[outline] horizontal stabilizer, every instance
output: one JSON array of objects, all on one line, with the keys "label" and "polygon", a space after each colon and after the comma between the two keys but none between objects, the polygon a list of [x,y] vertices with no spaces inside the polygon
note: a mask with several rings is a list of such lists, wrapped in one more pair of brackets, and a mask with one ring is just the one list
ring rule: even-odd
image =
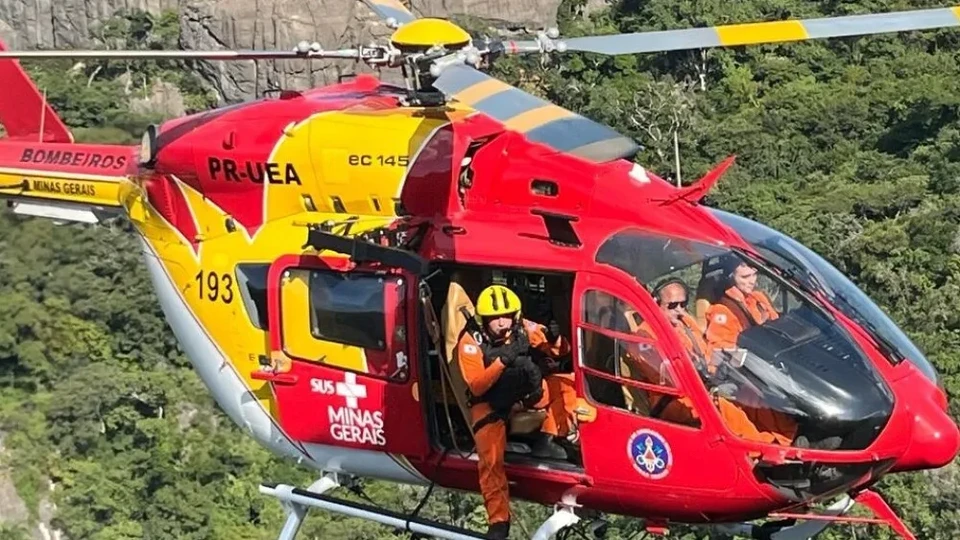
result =
[{"label": "horizontal stabilizer", "polygon": [[16,214],[48,218],[57,221],[92,223],[99,222],[102,217],[122,212],[121,189],[129,174],[136,171],[136,147],[103,145],[24,143],[0,139],[0,199],[7,199]]}]

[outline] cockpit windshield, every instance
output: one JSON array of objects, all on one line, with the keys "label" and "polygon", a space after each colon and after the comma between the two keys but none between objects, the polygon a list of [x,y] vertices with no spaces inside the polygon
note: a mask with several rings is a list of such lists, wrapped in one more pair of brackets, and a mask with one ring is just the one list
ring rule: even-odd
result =
[{"label": "cockpit windshield", "polygon": [[795,240],[775,230],[743,217],[734,215],[717,209],[709,209],[716,217],[735,230],[770,262],[801,281],[812,290],[821,291],[839,310],[859,324],[874,337],[890,361],[896,364],[905,359],[915,364],[925,376],[936,384],[937,380],[936,370],[926,357],[892,320],[862,291],[837,269],[813,251]]},{"label": "cockpit windshield", "polygon": [[831,315],[804,292],[799,281],[738,250],[634,229],[613,234],[599,249],[596,262],[616,267],[632,275],[648,290],[677,334],[677,341],[687,351],[727,426],[737,435],[760,442],[826,449],[864,449],[872,443],[888,420],[893,407],[893,396],[863,352]]}]

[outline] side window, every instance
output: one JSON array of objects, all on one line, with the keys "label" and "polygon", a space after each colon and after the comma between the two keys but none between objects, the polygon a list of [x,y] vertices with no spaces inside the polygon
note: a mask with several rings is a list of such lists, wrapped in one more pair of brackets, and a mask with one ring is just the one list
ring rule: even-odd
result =
[{"label": "side window", "polygon": [[267,305],[267,281],[270,264],[239,264],[236,269],[237,281],[244,307],[253,326],[261,330],[269,329]]},{"label": "side window", "polygon": [[599,404],[627,410],[633,413],[687,426],[700,427],[701,423],[692,403],[684,398],[676,383],[670,363],[658,346],[653,330],[635,307],[603,291],[589,290],[584,293],[580,317],[581,364],[584,374],[589,397]]},{"label": "side window", "polygon": [[405,332],[406,310],[404,281],[398,277],[302,268],[286,270],[280,284],[281,324],[283,351],[296,360],[321,363],[370,375],[398,380],[407,380],[407,372]]},{"label": "side window", "polygon": [[386,332],[384,310],[384,279],[374,276],[356,276],[332,272],[313,271],[310,276],[310,326],[313,337],[319,340],[328,341],[375,350],[386,350]]},{"label": "side window", "polygon": [[767,273],[763,271],[758,271],[757,288],[765,293],[778,313],[783,314],[788,313],[802,306],[800,298],[786,287],[777,282]]}]

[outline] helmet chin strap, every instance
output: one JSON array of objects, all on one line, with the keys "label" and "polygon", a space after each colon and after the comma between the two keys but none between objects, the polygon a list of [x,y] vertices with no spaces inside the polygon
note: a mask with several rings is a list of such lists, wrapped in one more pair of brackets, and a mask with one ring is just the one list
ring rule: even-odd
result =
[{"label": "helmet chin strap", "polygon": [[502,334],[493,335],[490,331],[488,321],[483,321],[483,326],[484,332],[493,342],[497,343],[505,341],[521,328],[521,318],[518,312],[511,317],[512,321],[511,326],[506,329]]}]

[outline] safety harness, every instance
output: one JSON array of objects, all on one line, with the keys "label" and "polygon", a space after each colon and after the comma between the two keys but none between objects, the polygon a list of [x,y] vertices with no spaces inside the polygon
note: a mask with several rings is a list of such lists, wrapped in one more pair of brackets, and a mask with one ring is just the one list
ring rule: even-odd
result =
[{"label": "safety harness", "polygon": [[[743,329],[748,329],[763,323],[756,320],[742,301],[733,298],[726,294],[721,297],[718,303],[728,308],[737,319]],[[758,301],[757,305],[759,310],[766,314],[766,307]]]},{"label": "safety harness", "polygon": [[[518,402],[529,404],[536,403],[542,396],[542,374],[528,353],[519,356],[501,374],[497,381],[482,396],[476,396],[468,388],[466,391],[468,408],[480,403],[488,403],[493,411],[477,421],[472,428],[474,434],[487,425],[500,421],[506,422],[514,405]],[[497,358],[501,356],[505,346],[495,346],[484,338],[482,329],[474,317],[465,307],[461,305],[460,310],[467,320],[464,332],[470,332],[482,351],[484,364],[486,368]],[[523,328],[515,329],[514,335],[522,340]]]}]

